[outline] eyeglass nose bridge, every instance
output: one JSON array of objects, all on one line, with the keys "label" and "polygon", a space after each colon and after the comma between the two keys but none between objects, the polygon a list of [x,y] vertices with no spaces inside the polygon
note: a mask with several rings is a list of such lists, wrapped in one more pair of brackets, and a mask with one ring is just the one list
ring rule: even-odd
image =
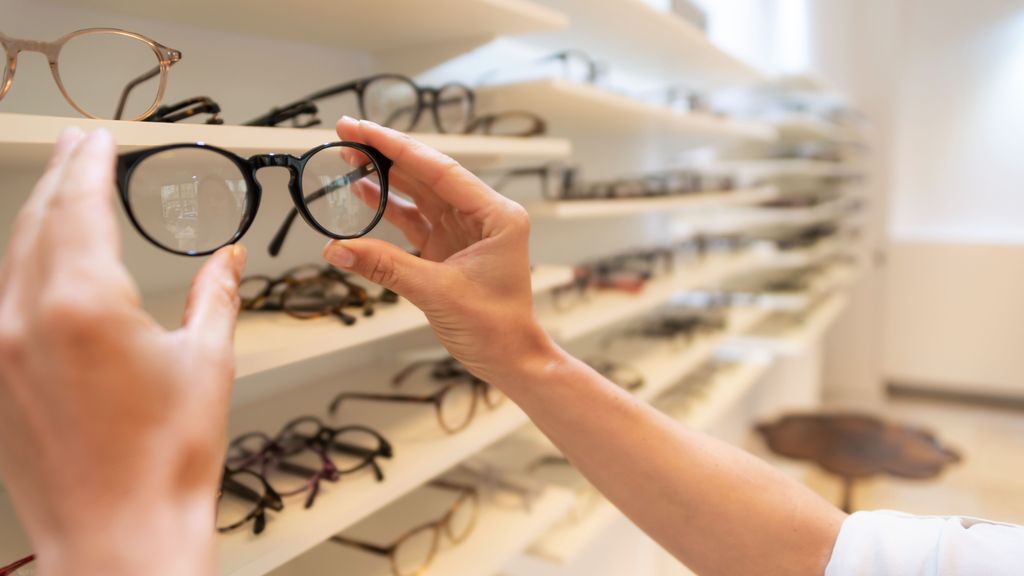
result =
[{"label": "eyeglass nose bridge", "polygon": [[251,156],[247,161],[253,170],[257,170],[268,167],[276,167],[287,168],[295,174],[298,173],[300,166],[300,160],[292,155],[270,153]]},{"label": "eyeglass nose bridge", "polygon": [[34,40],[8,39],[6,43],[8,48],[12,53],[17,54],[23,52],[32,52],[41,53],[47,57],[48,61],[52,64],[56,62],[61,47],[60,43]]}]

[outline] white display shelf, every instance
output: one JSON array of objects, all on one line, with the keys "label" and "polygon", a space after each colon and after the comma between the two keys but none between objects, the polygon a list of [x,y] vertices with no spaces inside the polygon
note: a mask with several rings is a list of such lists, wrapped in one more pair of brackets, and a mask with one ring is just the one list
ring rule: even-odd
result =
[{"label": "white display shelf", "polygon": [[755,245],[752,251],[758,255],[762,266],[776,268],[800,268],[812,266],[823,262],[837,255],[841,248],[841,243],[833,238],[825,238],[808,247],[786,250],[781,250],[770,243]]},{"label": "white display shelf", "polygon": [[[529,509],[499,506],[482,499],[479,514],[472,532],[465,541],[453,545],[444,536],[432,564],[418,576],[476,576],[493,574],[563,517],[572,504],[574,495],[564,489],[549,487],[536,497]],[[392,576],[391,567],[386,558],[328,542],[275,572],[272,576],[294,576],[343,572],[360,576]],[[431,521],[444,511],[443,505],[448,497],[444,492],[425,488],[394,504],[395,508],[369,518],[350,531],[354,537],[364,534],[378,535],[386,540],[397,536],[422,522]],[[430,495],[420,494],[430,490]]]},{"label": "white display shelf", "polygon": [[[346,326],[335,317],[306,320],[295,319],[283,313],[243,312],[238,319],[235,338],[236,378],[241,378],[367,344],[426,327],[428,323],[423,313],[409,302],[403,299],[393,305],[378,305],[374,316],[365,318],[354,312],[358,319],[354,325]],[[185,299],[184,293],[164,295],[145,299],[145,307],[168,329],[179,325]],[[565,266],[537,266],[532,274],[534,294],[540,294],[572,281],[573,269]],[[371,292],[376,293],[380,288],[373,288]]]},{"label": "white display shelf", "polygon": [[552,201],[538,201],[528,204],[527,209],[533,217],[559,219],[573,219],[615,217],[638,214],[663,213],[713,206],[736,206],[757,204],[777,197],[777,190],[772,185],[754,188],[676,196],[627,199]]},{"label": "white display shelf", "polygon": [[856,144],[862,141],[851,129],[810,114],[789,114],[773,118],[768,121],[777,128],[781,140],[787,142],[796,142],[812,140],[819,140],[843,144]]},{"label": "white display shelf", "polygon": [[221,0],[212,3],[201,0],[179,0],[172,11],[161,3],[126,0],[75,0],[77,6],[192,25],[221,31],[364,51],[379,54],[402,50],[411,53],[445,45],[459,45],[465,51],[500,36],[561,29],[569,24],[564,14],[526,0],[432,0],[428,2],[409,2],[401,0],[376,0],[372,2],[337,0],[326,2],[307,1],[283,5],[273,0]]},{"label": "white display shelf", "polygon": [[773,315],[756,326],[747,334],[730,343],[729,348],[736,350],[763,350],[782,356],[799,356],[822,336],[847,306],[848,296],[844,293],[836,293],[813,308],[801,321],[797,322],[787,313]]},{"label": "white display shelf", "polygon": [[702,395],[683,406],[677,411],[670,410],[666,411],[668,415],[696,430],[708,431],[742,399],[767,371],[771,365],[771,356],[760,354],[751,354],[737,365],[723,373],[715,376]]},{"label": "white display shelf", "polygon": [[659,10],[642,0],[603,0],[597,5],[591,0],[538,0],[546,5],[570,16],[570,28],[554,33],[531,36],[527,40],[553,50],[569,47],[582,50],[598,60],[608,62],[613,69],[621,69],[637,75],[656,78],[665,83],[673,83],[703,89],[728,85],[744,85],[764,80],[761,73],[715,46],[699,28],[675,14]]},{"label": "white display shelf", "polygon": [[[284,423],[302,414],[321,415],[329,425],[366,424],[377,430],[392,444],[394,458],[379,460],[386,480],[377,483],[370,471],[343,477],[338,483],[325,483],[314,506],[309,510],[302,508],[302,496],[287,498],[285,509],[279,513],[269,512],[267,529],[261,535],[253,535],[250,527],[219,536],[220,574],[235,576],[260,576],[286,563],[407,494],[427,481],[518,429],[528,422],[526,415],[509,400],[493,410],[480,407],[467,429],[449,435],[441,430],[432,406],[365,402],[342,409],[338,418],[326,418],[326,407],[335,394],[342,391],[391,390],[388,382],[404,363],[396,363],[349,371],[340,379],[336,376],[292,391],[285,395],[266,398],[232,413],[230,429],[232,437],[247,431],[260,430],[275,434]],[[408,392],[420,392],[414,381],[402,387]]]},{"label": "white display shelf", "polygon": [[822,177],[832,177],[855,176],[863,173],[863,168],[853,163],[819,160],[791,158],[776,159],[744,160],[728,161],[717,163],[715,167],[736,170],[750,178],[782,177],[789,176]]},{"label": "white display shelf", "polygon": [[[558,568],[573,563],[589,545],[624,515],[607,500],[601,500],[584,518],[555,527],[530,547],[527,554],[519,558],[502,572],[510,576],[542,576],[558,574]],[[753,386],[765,373],[772,363],[769,355],[752,354],[733,369],[715,378],[703,395],[668,415],[696,430],[706,431],[711,427],[746,395]]]},{"label": "white display shelf", "polygon": [[844,219],[856,213],[850,211],[853,199],[844,196],[810,207],[785,207],[769,208],[754,206],[743,209],[741,216],[746,225],[755,226],[778,226],[797,227],[808,226],[829,221]]},{"label": "white display shelf", "polygon": [[515,83],[477,88],[478,99],[492,109],[523,109],[533,111],[547,119],[551,133],[559,135],[573,134],[610,139],[625,138],[652,138],[675,147],[700,146],[742,140],[772,141],[776,136],[775,128],[767,124],[744,122],[698,113],[688,113],[641,101],[591,85],[559,79],[542,79]]},{"label": "white display shelf", "polygon": [[[228,149],[240,154],[249,154],[273,152],[299,154],[325,142],[338,141],[338,137],[333,129],[305,129],[274,127],[216,126],[199,124],[137,122],[0,113],[0,166],[9,167],[35,161],[41,164],[49,158],[56,139],[66,127],[75,126],[88,130],[102,127],[111,131],[120,151],[172,143],[200,141]],[[513,138],[465,135],[429,134],[416,133],[411,136],[427,145],[466,163],[492,164],[504,161],[549,160],[567,157],[571,152],[571,144],[566,139],[550,138]]]},{"label": "white display shelf", "polygon": [[769,315],[769,311],[759,308],[739,308],[730,313],[726,330],[719,334],[699,339],[681,351],[677,346],[651,346],[646,353],[631,357],[627,362],[644,376],[644,386],[635,392],[635,396],[649,402],[678,383],[711,358],[717,350],[732,339],[744,334]]},{"label": "white display shelf", "polygon": [[565,311],[552,311],[541,316],[541,323],[557,341],[569,341],[590,334],[649,311],[670,301],[673,295],[687,290],[714,285],[722,279],[747,269],[760,260],[759,256],[745,252],[740,254],[708,258],[701,262],[686,267],[671,276],[648,282],[639,294],[632,294],[611,290],[596,291],[589,296],[587,300]]},{"label": "white display shelf", "polygon": [[806,309],[814,302],[851,284],[855,277],[855,273],[851,266],[837,265],[832,266],[820,277],[815,279],[809,289],[799,293],[768,292],[758,295],[756,305],[765,311],[794,313]]}]

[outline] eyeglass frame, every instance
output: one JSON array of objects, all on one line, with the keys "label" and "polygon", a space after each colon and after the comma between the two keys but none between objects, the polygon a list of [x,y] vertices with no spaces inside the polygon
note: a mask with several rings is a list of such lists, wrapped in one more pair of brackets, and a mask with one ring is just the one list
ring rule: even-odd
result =
[{"label": "eyeglass frame", "polygon": [[[60,76],[58,61],[61,50],[66,43],[78,37],[94,34],[114,34],[138,40],[148,45],[153,51],[159,62],[157,71],[160,75],[160,82],[155,100],[145,112],[129,120],[142,120],[153,114],[160,105],[166,89],[167,77],[170,67],[182,59],[181,51],[163,45],[141,34],[115,28],[86,28],[69,33],[51,42],[13,38],[0,32],[0,43],[5,49],[7,65],[5,75],[0,86],[0,101],[4,98],[12,85],[16,70],[18,57],[21,52],[36,52],[44,54],[47,58],[51,73],[61,93],[69,104],[78,112],[88,118],[101,119],[82,108],[73,100],[67,91]],[[131,81],[123,91],[114,120],[120,120],[128,94],[135,85],[152,77],[151,71]]]},{"label": "eyeglass frame", "polygon": [[[376,555],[389,557],[393,576],[411,576],[421,573],[431,565],[438,551],[441,535],[445,533],[453,544],[462,544],[472,532],[479,515],[480,501],[479,491],[475,486],[442,480],[434,480],[427,484],[433,487],[458,492],[459,495],[445,513],[435,520],[423,523],[407,530],[389,544],[381,545],[339,535],[332,536],[329,540],[335,543],[353,547]],[[413,574],[404,574],[399,570],[396,553],[402,543],[425,529],[433,529],[434,535],[430,552],[422,565]],[[467,501],[473,504],[473,516],[464,536],[457,539],[452,532],[450,521],[458,509]]]},{"label": "eyeglass frame", "polygon": [[[406,82],[416,90],[416,108],[407,130],[411,130],[417,126],[425,109],[429,107],[438,133],[448,133],[442,124],[439,111],[440,95],[446,88],[457,87],[465,91],[468,105],[466,121],[468,127],[475,118],[475,108],[476,96],[474,90],[462,83],[450,82],[437,87],[421,86],[408,76],[391,73],[384,73],[361,78],[322,89],[288,104],[275,108],[263,115],[244,124],[248,126],[275,126],[291,117],[286,113],[296,107],[307,107],[311,103],[355,90],[360,117],[367,118],[364,96],[368,86],[375,81],[383,79],[391,79]],[[428,103],[425,97],[429,95],[432,100]]]},{"label": "eyeglass frame", "polygon": [[231,486],[230,482],[233,477],[239,475],[247,475],[257,478],[263,486],[264,492],[262,496],[256,494],[248,495],[244,492],[252,492],[246,485],[236,482],[237,485],[232,493],[239,497],[246,498],[254,502],[255,506],[243,519],[226,526],[216,526],[217,532],[222,533],[230,532],[242,527],[250,521],[254,523],[253,533],[258,535],[263,532],[266,526],[266,512],[268,508],[276,512],[281,512],[284,508],[283,500],[263,475],[247,469],[230,469],[225,467],[223,473],[218,494],[218,502],[225,492],[225,488]]},{"label": "eyeglass frame", "polygon": [[[303,507],[308,508],[312,507],[319,492],[321,481],[337,482],[340,478],[341,474],[327,455],[305,444],[298,450],[288,451],[277,439],[261,432],[249,432],[233,439],[227,450],[240,449],[244,441],[250,438],[257,438],[264,443],[257,452],[241,454],[238,462],[232,462],[230,458],[227,459],[229,469],[234,470],[247,469],[251,471],[253,466],[259,466],[259,474],[265,478],[269,478],[268,471],[274,469],[296,476],[304,477],[308,480],[301,488],[287,491],[274,490],[279,496],[284,497],[297,495],[309,491]],[[299,454],[305,449],[309,449],[321,459],[322,465],[318,471],[302,465],[286,461],[286,458]]]},{"label": "eyeglass frame", "polygon": [[[271,257],[278,254],[296,216],[300,216],[312,228],[322,234],[336,240],[344,240],[358,238],[370,232],[382,219],[386,210],[389,187],[388,176],[393,162],[373,147],[358,142],[338,141],[319,145],[297,157],[290,154],[265,153],[245,158],[227,150],[203,142],[170,144],[119,154],[117,158],[117,180],[119,195],[126,213],[136,231],[152,244],[163,250],[177,255],[197,257],[208,256],[223,247],[238,242],[254,222],[262,196],[262,187],[255,176],[259,169],[270,167],[287,168],[291,174],[288,187],[294,205],[286,216],[268,248]],[[129,194],[131,177],[139,165],[149,157],[174,149],[191,149],[206,150],[220,155],[233,163],[246,183],[246,210],[238,229],[229,240],[211,249],[193,252],[182,252],[163,245],[144,230],[131,208]],[[306,205],[324,196],[328,191],[326,186],[303,197],[301,186],[303,172],[308,161],[319,152],[332,147],[354,149],[366,155],[370,161],[372,169],[367,166],[356,168],[344,176],[350,183],[377,172],[380,180],[380,201],[374,218],[359,234],[351,235],[335,234],[317,222]]]}]

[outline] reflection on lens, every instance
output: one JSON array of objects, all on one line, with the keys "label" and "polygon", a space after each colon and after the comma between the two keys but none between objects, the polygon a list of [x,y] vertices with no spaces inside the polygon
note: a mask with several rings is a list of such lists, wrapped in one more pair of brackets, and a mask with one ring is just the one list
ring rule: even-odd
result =
[{"label": "reflection on lens", "polygon": [[259,477],[254,474],[246,472],[231,472],[224,480],[222,487],[222,492],[218,501],[217,520],[216,525],[219,530],[228,529],[245,521],[259,506],[265,496],[265,488]]},{"label": "reflection on lens", "polygon": [[302,177],[302,188],[310,214],[318,224],[333,234],[345,237],[352,237],[364,234],[372,227],[381,203],[381,179],[377,167],[365,153],[348,146],[331,146],[320,151],[307,160]]},{"label": "reflection on lens", "polygon": [[437,118],[441,131],[448,133],[462,133],[466,131],[473,113],[472,98],[468,88],[458,84],[448,84],[441,88],[436,97]]},{"label": "reflection on lens", "polygon": [[401,131],[409,131],[414,127],[418,120],[420,104],[418,92],[415,85],[405,78],[394,76],[381,76],[368,83],[363,94],[364,112],[366,119]]},{"label": "reflection on lens", "polygon": [[174,252],[190,255],[209,252],[229,243],[239,230],[248,210],[248,186],[238,167],[227,157],[209,149],[187,147],[172,149],[147,157],[136,166],[129,181],[129,209],[142,230],[158,244]]},{"label": "reflection on lens", "polygon": [[111,32],[93,32],[70,39],[61,49],[58,60],[58,67],[62,84],[70,99],[88,114],[105,119],[137,120],[156,102],[161,81],[159,56],[149,44],[133,37]]},{"label": "reflection on lens", "polygon": [[402,540],[394,551],[392,559],[398,576],[415,576],[430,564],[438,543],[438,533],[435,526],[429,526],[420,529],[410,534]]},{"label": "reflection on lens", "polygon": [[362,467],[380,453],[381,444],[379,438],[363,429],[343,429],[333,438],[331,443],[328,447],[330,459],[340,472],[351,472]]},{"label": "reflection on lens", "polygon": [[466,539],[470,534],[475,523],[477,511],[477,502],[475,496],[471,493],[467,492],[461,496],[453,508],[447,524],[448,535],[454,543],[459,543]]},{"label": "reflection on lens", "polygon": [[446,389],[439,408],[439,415],[442,426],[449,432],[457,432],[468,425],[474,413],[476,392],[471,382],[465,381],[450,385]]}]

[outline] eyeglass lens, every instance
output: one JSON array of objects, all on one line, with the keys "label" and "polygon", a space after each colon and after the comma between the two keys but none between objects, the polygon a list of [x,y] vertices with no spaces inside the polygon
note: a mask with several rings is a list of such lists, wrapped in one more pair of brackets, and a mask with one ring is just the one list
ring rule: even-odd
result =
[{"label": "eyeglass lens", "polygon": [[[161,83],[160,57],[148,43],[133,37],[111,32],[93,32],[73,37],[62,46],[57,61],[61,81],[68,98],[84,111],[99,118],[108,119],[130,119],[138,117],[148,110],[157,100]],[[102,72],[102,81],[98,81],[98,72]]]},{"label": "eyeglass lens", "polygon": [[393,565],[398,576],[416,576],[422,573],[423,569],[429,565],[437,549],[439,542],[439,530],[437,525],[427,525],[405,536],[394,550],[392,556]]},{"label": "eyeglass lens", "polygon": [[131,176],[128,188],[128,199],[133,214],[141,229],[159,245],[178,252],[189,253],[203,252],[215,249],[231,241],[239,230],[248,211],[249,186],[238,166],[226,156],[206,149],[185,147],[167,150],[141,160]]}]

